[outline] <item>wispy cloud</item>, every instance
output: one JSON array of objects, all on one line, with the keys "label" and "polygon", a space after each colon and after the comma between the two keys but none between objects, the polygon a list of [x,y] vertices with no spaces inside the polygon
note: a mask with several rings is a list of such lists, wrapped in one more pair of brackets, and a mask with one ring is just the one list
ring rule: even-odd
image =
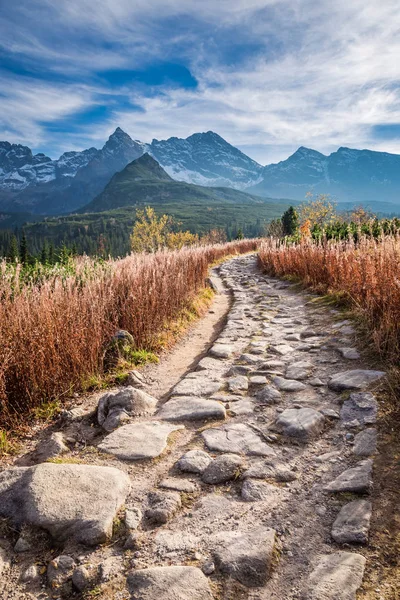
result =
[{"label": "wispy cloud", "polygon": [[[383,140],[376,135],[376,125],[400,123],[400,70],[398,64],[400,53],[400,14],[397,0],[343,0],[315,2],[311,0],[204,0],[200,2],[184,0],[99,0],[94,11],[91,0],[70,0],[62,5],[51,0],[20,0],[6,8],[0,21],[1,44],[6,57],[32,70],[31,77],[22,76],[13,68],[0,86],[0,102],[2,137],[13,137],[37,147],[100,143],[119,124],[134,137],[148,141],[153,137],[186,136],[196,131],[214,130],[261,162],[280,159],[300,145],[307,145],[328,153],[340,144],[400,152],[399,127]],[[174,80],[160,85],[139,85],[134,79],[115,86],[100,76],[103,72],[122,69],[136,71],[164,61],[175,62],[186,67],[197,80],[197,88],[188,88]],[[66,131],[57,140],[45,124],[94,106],[99,103],[108,107],[107,120],[102,122],[84,122],[79,133]],[[62,82],[53,81],[51,76],[64,78]]]}]

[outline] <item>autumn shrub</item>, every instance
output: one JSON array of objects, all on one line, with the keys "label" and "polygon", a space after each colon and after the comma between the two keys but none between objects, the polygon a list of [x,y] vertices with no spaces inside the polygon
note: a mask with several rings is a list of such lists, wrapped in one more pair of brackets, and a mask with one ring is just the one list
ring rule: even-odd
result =
[{"label": "autumn shrub", "polygon": [[84,257],[73,259],[66,265],[57,265],[47,270],[39,269],[27,275],[19,266],[0,262],[0,428],[13,425],[34,408],[57,398],[60,402],[73,391],[80,390],[84,380],[102,372],[104,351],[117,330],[124,329],[133,334],[136,350],[156,351],[160,333],[169,321],[177,317],[204,285],[209,266],[228,255],[257,250],[257,240],[245,240],[232,243],[170,251],[161,251],[151,254],[134,254],[117,261],[98,261]]},{"label": "autumn shrub", "polygon": [[393,363],[398,365],[400,354],[400,236],[394,235],[377,239],[361,237],[356,244],[353,240],[340,242],[328,241],[318,244],[310,240],[297,244],[292,244],[271,238],[261,244],[259,257],[264,270],[271,275],[280,277],[290,275],[316,291],[324,294],[339,293],[347,302],[364,320],[376,349]]}]

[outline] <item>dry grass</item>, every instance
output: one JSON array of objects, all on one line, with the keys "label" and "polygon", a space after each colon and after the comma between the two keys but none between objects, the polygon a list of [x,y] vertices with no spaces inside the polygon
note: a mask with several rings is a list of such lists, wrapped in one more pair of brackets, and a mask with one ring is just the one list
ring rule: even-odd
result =
[{"label": "dry grass", "polygon": [[0,264],[0,427],[7,428],[22,422],[21,417],[36,408],[55,399],[59,402],[81,388],[84,381],[102,372],[104,352],[111,338],[118,329],[127,330],[134,336],[136,350],[157,351],[161,334],[167,323],[174,321],[183,310],[190,307],[198,291],[202,288],[210,265],[225,256],[257,250],[257,241],[245,240],[232,243],[148,254],[136,254],[117,261],[97,262],[88,258],[77,259],[68,269],[54,269],[42,276],[29,279],[23,277],[4,262]]},{"label": "dry grass", "polygon": [[400,237],[387,237],[377,240],[362,238],[356,246],[353,242],[328,242],[320,245],[310,242],[288,245],[273,239],[266,240],[261,246],[259,256],[263,267],[269,274],[279,276],[290,276],[302,282],[319,293],[336,295],[356,312],[366,325],[376,350],[394,365],[398,365],[400,354]]}]

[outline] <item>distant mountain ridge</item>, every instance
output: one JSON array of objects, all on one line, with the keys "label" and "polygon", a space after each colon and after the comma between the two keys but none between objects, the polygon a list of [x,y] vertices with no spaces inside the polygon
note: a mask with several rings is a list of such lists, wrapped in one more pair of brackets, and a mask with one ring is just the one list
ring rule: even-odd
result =
[{"label": "distant mountain ridge", "polygon": [[302,146],[286,160],[263,167],[214,132],[196,133],[185,139],[174,137],[164,140],[155,139],[149,144],[133,139],[118,126],[101,149],[90,148],[81,152],[66,152],[56,161],[41,153],[34,155],[27,146],[0,141],[0,212],[28,212],[37,215],[58,215],[73,212],[88,204],[102,192],[114,175],[145,153],[152,155],[169,176],[178,181],[207,187],[230,188],[265,197],[303,200],[307,192],[330,193],[340,202],[393,204],[394,211],[400,208],[400,155],[364,150],[355,150],[342,147],[328,156]]},{"label": "distant mountain ridge", "polygon": [[336,197],[339,202],[350,202],[363,203],[373,201],[392,202],[400,205],[400,155],[368,150],[359,150],[342,147],[328,156],[311,149],[301,147],[287,159],[278,163],[265,166],[262,171],[262,181],[254,186],[247,188],[248,192],[274,197],[278,195],[300,200],[303,200],[307,192],[328,193]]}]

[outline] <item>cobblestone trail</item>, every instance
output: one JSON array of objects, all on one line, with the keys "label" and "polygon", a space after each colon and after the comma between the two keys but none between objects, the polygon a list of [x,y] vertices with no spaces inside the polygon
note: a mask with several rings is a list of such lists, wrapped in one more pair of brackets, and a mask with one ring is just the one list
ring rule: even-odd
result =
[{"label": "cobblestone trail", "polygon": [[231,259],[217,269],[233,300],[225,327],[207,354],[158,404],[146,391],[146,380],[103,397],[95,414],[76,409],[68,412],[50,439],[41,442],[40,447],[0,472],[0,515],[3,519],[0,542],[0,576],[3,580],[3,599],[42,598],[80,598],[94,589],[99,598],[146,600],[352,600],[362,583],[372,506],[369,497],[373,482],[373,456],[376,451],[377,390],[384,378],[384,372],[367,369],[354,345],[354,331],[349,321],[340,320],[340,313],[312,302],[312,295],[297,292],[291,284],[264,276],[258,269],[255,255]]}]

